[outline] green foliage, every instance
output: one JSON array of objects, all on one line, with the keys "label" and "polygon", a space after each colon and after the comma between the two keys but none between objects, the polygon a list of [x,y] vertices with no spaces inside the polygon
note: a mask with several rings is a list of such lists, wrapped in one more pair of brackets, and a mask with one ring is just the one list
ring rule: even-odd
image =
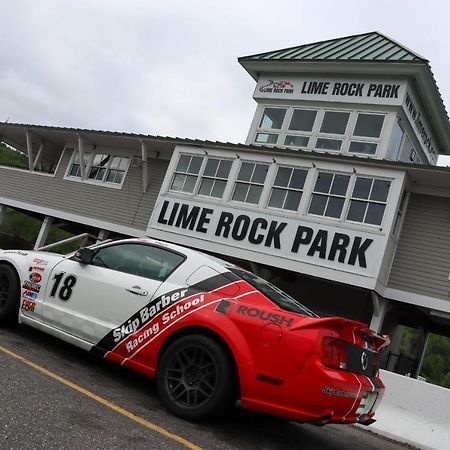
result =
[{"label": "green foliage", "polygon": [[7,147],[3,144],[0,144],[0,165],[19,168],[28,169],[29,167],[28,160],[27,156],[17,151],[11,149]]},{"label": "green foliage", "polygon": [[[0,248],[32,249],[38,235],[42,222],[38,219],[36,219],[18,211],[8,208],[6,216],[0,228]],[[73,236],[73,234],[52,226],[47,239],[47,244],[63,240]],[[56,252],[65,254],[74,251],[78,248],[78,243],[74,243],[66,244],[51,250]]]},{"label": "green foliage", "polygon": [[[434,334],[430,334],[426,350],[426,354],[423,362],[420,375],[426,378],[428,382],[448,388],[450,388],[450,338]],[[420,335],[417,329],[405,328],[400,349],[400,355],[407,357],[416,358],[419,347]]]}]

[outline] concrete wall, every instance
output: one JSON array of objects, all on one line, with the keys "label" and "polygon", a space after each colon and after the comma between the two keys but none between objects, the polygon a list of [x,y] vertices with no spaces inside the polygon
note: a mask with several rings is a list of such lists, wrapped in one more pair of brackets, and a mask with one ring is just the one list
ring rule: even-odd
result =
[{"label": "concrete wall", "polygon": [[450,446],[450,390],[421,381],[386,371],[381,371],[381,376],[386,386],[386,392],[382,402],[376,414],[377,421],[368,428],[372,431],[411,444],[417,447],[425,449],[448,450]]}]

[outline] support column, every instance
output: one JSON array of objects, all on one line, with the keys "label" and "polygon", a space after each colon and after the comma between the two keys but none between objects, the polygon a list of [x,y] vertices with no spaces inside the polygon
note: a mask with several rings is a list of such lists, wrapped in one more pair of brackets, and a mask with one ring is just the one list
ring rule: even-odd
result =
[{"label": "support column", "polygon": [[29,131],[27,129],[26,131],[26,140],[28,156],[29,170],[32,171],[33,171],[33,148],[31,136]]},{"label": "support column", "polygon": [[147,148],[145,142],[142,140],[140,140],[141,145],[142,159],[143,163],[142,167],[143,175],[143,193],[146,193],[148,188],[148,159]]},{"label": "support column", "polygon": [[106,239],[108,238],[109,232],[109,231],[102,229],[101,229],[97,237],[96,244],[100,243]]},{"label": "support column", "polygon": [[419,327],[420,335],[420,339],[418,353],[418,358],[415,365],[413,373],[412,372],[411,377],[416,379],[419,377],[421,369],[426,352],[428,342],[429,338],[429,331],[424,327]]},{"label": "support column", "polygon": [[3,221],[6,216],[6,206],[4,204],[0,204],[0,226],[1,226]]},{"label": "support column", "polygon": [[404,326],[400,325],[397,325],[394,331],[390,335],[391,342],[389,347],[389,351],[390,357],[387,365],[386,370],[393,372],[397,365],[398,360],[400,353],[400,347],[403,335],[404,330]]},{"label": "support column", "polygon": [[48,235],[49,232],[53,222],[53,217],[47,216],[45,216],[40,230],[34,246],[34,250],[36,250],[45,245]]},{"label": "support column", "polygon": [[370,324],[370,328],[378,333],[380,333],[386,313],[388,310],[389,305],[389,301],[379,296],[376,292],[372,291],[371,293],[372,297],[373,309],[373,313]]}]

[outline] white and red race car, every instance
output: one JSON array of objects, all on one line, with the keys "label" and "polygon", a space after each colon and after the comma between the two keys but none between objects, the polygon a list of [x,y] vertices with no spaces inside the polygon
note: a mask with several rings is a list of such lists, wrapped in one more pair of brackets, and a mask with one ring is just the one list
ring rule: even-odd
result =
[{"label": "white and red race car", "polygon": [[256,275],[200,252],[152,239],[126,239],[84,248],[69,256],[19,250],[0,251],[0,324],[7,325],[19,322],[44,331],[106,359],[156,379],[162,401],[171,412],[186,419],[199,419],[223,409],[240,398],[242,407],[298,420],[319,423],[372,423],[376,407],[383,394],[384,386],[378,375],[379,352],[389,341],[367,328],[365,324],[337,317],[320,318],[296,300]]}]

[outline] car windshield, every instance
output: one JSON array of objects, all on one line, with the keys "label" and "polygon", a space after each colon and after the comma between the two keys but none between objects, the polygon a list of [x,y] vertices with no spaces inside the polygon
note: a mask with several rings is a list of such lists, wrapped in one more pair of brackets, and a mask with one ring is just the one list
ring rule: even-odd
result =
[{"label": "car windshield", "polygon": [[265,280],[250,272],[235,267],[229,268],[229,269],[229,270],[250,284],[262,293],[274,303],[282,309],[287,311],[296,313],[311,317],[319,317],[318,315],[289,295],[280,289]]}]

